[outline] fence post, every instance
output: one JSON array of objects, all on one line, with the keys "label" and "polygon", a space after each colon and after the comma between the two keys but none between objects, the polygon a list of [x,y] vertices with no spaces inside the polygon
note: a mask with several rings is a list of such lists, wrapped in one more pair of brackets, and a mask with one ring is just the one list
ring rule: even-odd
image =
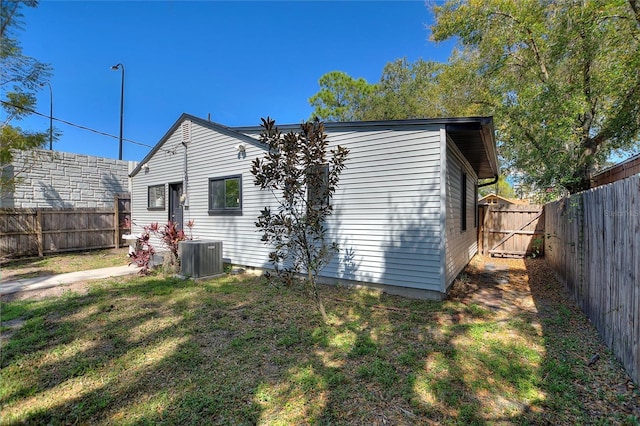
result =
[{"label": "fence post", "polygon": [[36,211],[36,223],[37,241],[38,255],[39,257],[43,257],[43,241],[42,212],[41,208],[37,208]]}]

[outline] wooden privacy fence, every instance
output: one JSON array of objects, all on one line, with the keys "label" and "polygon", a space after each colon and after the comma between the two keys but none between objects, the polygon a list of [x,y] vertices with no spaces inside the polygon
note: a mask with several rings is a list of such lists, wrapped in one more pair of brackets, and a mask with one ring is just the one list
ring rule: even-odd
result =
[{"label": "wooden privacy fence", "polygon": [[128,231],[128,225],[125,219],[130,213],[130,197],[116,197],[114,209],[82,208],[55,209],[49,208],[0,209],[0,256],[7,257],[34,255],[40,255],[61,252],[119,247],[121,243],[120,236]]},{"label": "wooden privacy fence", "polygon": [[545,206],[545,225],[547,236],[547,249],[545,257],[585,313],[598,330],[603,340],[616,356],[636,383],[640,383],[640,174],[620,181],[583,192]]},{"label": "wooden privacy fence", "polygon": [[480,220],[479,239],[482,254],[494,256],[514,256],[523,257],[527,255],[542,255],[544,251],[544,211],[543,206],[535,205],[488,205],[480,206],[479,213]]}]

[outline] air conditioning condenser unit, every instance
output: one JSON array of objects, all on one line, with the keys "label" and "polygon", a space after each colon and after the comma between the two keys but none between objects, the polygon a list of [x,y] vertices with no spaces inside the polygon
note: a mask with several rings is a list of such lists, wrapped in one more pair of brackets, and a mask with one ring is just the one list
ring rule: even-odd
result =
[{"label": "air conditioning condenser unit", "polygon": [[183,276],[195,278],[199,278],[217,275],[223,273],[223,262],[222,258],[223,252],[223,243],[220,241],[194,240],[186,240],[179,243],[179,253],[181,265],[181,272]]}]

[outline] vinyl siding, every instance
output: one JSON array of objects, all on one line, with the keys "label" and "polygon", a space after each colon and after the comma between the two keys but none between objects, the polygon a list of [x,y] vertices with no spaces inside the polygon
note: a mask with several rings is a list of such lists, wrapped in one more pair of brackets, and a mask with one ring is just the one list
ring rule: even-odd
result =
[{"label": "vinyl siding", "polygon": [[[147,171],[139,172],[132,180],[131,203],[132,227],[132,234],[139,234],[144,226],[157,222],[161,224],[167,222],[169,209],[169,194],[168,183],[182,181],[183,177],[182,172],[183,156],[176,154],[170,154],[160,150],[157,154],[146,163],[149,167]],[[164,185],[165,206],[164,210],[147,210],[148,196],[148,186]],[[174,134],[164,145],[164,149],[168,149],[180,145],[180,138],[178,134]]]},{"label": "vinyl siding", "polygon": [[360,129],[341,129],[339,133],[327,128],[331,146],[342,145],[351,150],[334,199],[334,213],[327,224],[330,235],[338,241],[341,251],[322,273],[326,277],[397,286],[439,291],[440,234],[438,226],[440,204],[437,189],[439,185],[439,128],[431,126],[418,129],[411,127],[367,131]]},{"label": "vinyl siding", "polygon": [[[269,251],[260,240],[260,236],[254,223],[256,217],[272,197],[269,193],[260,191],[253,183],[253,177],[250,172],[251,161],[264,153],[257,143],[252,144],[237,140],[234,135],[214,131],[192,123],[191,140],[187,148],[189,182],[188,186],[189,208],[184,210],[184,221],[194,220],[193,238],[223,241],[223,257],[232,263],[258,267],[268,267],[267,258]],[[132,215],[135,225],[133,232],[140,232],[143,225],[153,222],[165,223],[168,219],[168,201],[165,211],[148,211],[146,207],[147,199],[147,186],[172,182],[179,182],[183,180],[184,147],[181,143],[180,128],[165,142],[162,148],[148,161],[149,167],[148,172],[141,171],[133,177],[132,208]],[[242,216],[231,216],[209,215],[208,206],[209,178],[223,177],[232,175],[242,175]],[[240,141],[246,144],[246,156],[239,156],[236,147]],[[165,152],[176,151],[175,155]],[[160,242],[154,241],[158,247]]]},{"label": "vinyl siding", "polygon": [[[449,139],[447,143],[446,176],[446,199],[447,205],[446,209],[445,272],[444,292],[477,252],[477,229],[474,218],[475,212],[474,208],[475,186],[477,182],[477,178],[471,167],[453,143]],[[462,218],[461,197],[466,196],[467,203],[466,212],[466,230],[462,232]],[[461,194],[462,188],[462,172],[467,173],[467,194]]]},{"label": "vinyl siding", "polygon": [[[341,128],[338,133],[326,128],[331,147],[342,145],[351,150],[334,199],[334,213],[327,223],[330,236],[339,242],[341,251],[321,273],[324,277],[430,290],[441,291],[442,245],[440,187],[440,126],[424,125],[371,130]],[[239,142],[233,135],[200,126],[192,123],[192,141],[188,147],[189,183],[189,209],[185,211],[185,220],[195,220],[193,238],[221,240],[224,244],[224,258],[235,264],[258,267],[268,267],[268,249],[261,241],[254,223],[261,209],[268,204],[274,205],[272,195],[255,187],[250,171],[252,159],[264,155],[258,143],[246,143],[246,158],[239,158],[235,147]],[[154,221],[165,222],[169,212],[146,211],[146,191],[148,185],[181,181],[183,172],[183,153],[178,131],[165,142],[165,150],[177,149],[177,155],[166,154],[161,149],[149,161],[149,173],[141,172],[134,176],[132,209],[135,222],[140,225]],[[208,178],[242,174],[243,216],[208,216]]]}]

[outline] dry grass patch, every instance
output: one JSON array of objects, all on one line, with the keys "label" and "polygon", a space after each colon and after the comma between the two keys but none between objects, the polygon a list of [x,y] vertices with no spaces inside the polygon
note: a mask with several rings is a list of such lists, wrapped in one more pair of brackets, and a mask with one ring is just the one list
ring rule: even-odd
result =
[{"label": "dry grass patch", "polygon": [[8,259],[0,259],[0,277],[3,282],[7,281],[45,276],[64,273],[118,266],[123,266],[129,264],[128,252],[127,248],[116,249],[96,250],[78,252],[47,255],[41,258],[39,257]]},{"label": "dry grass patch", "polygon": [[[227,277],[198,283],[155,276],[113,279],[87,284],[87,292],[36,300],[18,299],[1,303],[2,322],[23,321],[3,343],[0,378],[1,424],[31,423],[36,424],[285,424],[637,424],[639,398],[619,365],[598,342],[594,329],[568,300],[540,261],[505,263],[508,284],[485,271],[482,259],[473,262],[454,290],[454,297],[444,302],[417,301],[371,292],[359,292],[337,287],[322,287],[331,322],[326,326],[301,289],[288,287],[275,288],[260,277]],[[593,352],[601,354],[600,362],[591,368],[585,364]]]}]

